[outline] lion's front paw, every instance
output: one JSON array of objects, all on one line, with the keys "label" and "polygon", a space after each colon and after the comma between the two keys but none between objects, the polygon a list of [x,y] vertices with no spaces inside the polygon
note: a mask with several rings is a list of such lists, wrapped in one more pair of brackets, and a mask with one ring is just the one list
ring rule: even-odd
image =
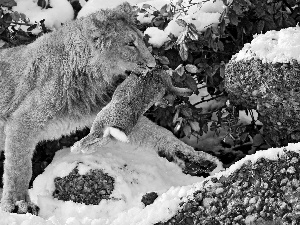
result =
[{"label": "lion's front paw", "polygon": [[2,210],[7,212],[14,213],[23,214],[30,213],[34,215],[38,215],[39,209],[39,207],[34,204],[33,203],[24,201],[25,200],[18,201],[15,203],[13,203],[13,201],[6,200],[2,200],[1,203],[1,208]]}]

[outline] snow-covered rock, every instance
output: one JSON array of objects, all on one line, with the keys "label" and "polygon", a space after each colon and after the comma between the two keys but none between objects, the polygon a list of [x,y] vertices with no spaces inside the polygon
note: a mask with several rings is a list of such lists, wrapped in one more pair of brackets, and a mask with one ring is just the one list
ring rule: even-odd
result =
[{"label": "snow-covered rock", "polygon": [[300,127],[300,117],[299,113],[300,107],[300,81],[299,77],[300,73],[300,63],[299,58],[300,46],[299,42],[300,36],[300,27],[282,29],[281,31],[270,31],[265,34],[258,35],[250,44],[246,44],[242,50],[232,58],[232,60],[226,65],[225,74],[225,88],[229,95],[228,96],[231,103],[235,105],[240,105],[249,109],[255,109],[260,113],[258,118],[264,125],[264,133],[268,135],[270,144],[274,146],[284,146],[288,143],[300,142],[299,125]]},{"label": "snow-covered rock", "polygon": [[197,184],[193,194],[188,196],[186,200],[181,202],[177,210],[176,214],[166,221],[156,224],[159,225],[175,225],[198,224],[238,224],[242,225],[259,224],[300,224],[300,176],[299,178],[300,166],[300,144],[294,145],[290,145],[286,148],[276,149],[271,149],[258,152],[254,155],[246,157],[230,167],[230,168],[211,177],[202,182]]}]

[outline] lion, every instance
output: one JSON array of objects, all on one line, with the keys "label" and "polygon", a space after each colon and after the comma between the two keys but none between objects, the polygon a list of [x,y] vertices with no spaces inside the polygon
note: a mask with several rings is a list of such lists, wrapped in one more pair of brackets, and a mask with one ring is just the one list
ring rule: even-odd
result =
[{"label": "lion", "polygon": [[[139,73],[156,66],[155,58],[151,54],[143,41],[143,35],[134,25],[134,12],[128,2],[124,3],[113,9],[101,10],[86,17],[66,23],[62,28],[40,37],[33,43],[8,49],[0,49],[0,139],[1,147],[5,154],[3,182],[3,192],[1,200],[1,209],[10,212],[38,214],[38,207],[31,203],[28,193],[28,188],[32,173],[32,157],[37,143],[43,140],[57,139],[78,129],[91,126],[97,114],[109,101],[120,80],[124,80],[128,75],[127,70]],[[131,133],[130,137],[135,143],[142,142],[156,143],[155,148],[160,155],[164,155],[170,158],[186,158],[194,153],[194,149],[179,141],[170,131],[158,126],[146,118],[142,116],[137,122]],[[212,171],[216,166],[218,160],[203,153],[197,153],[194,163],[206,162],[205,167]],[[188,164],[184,163],[183,167],[187,168]]]}]

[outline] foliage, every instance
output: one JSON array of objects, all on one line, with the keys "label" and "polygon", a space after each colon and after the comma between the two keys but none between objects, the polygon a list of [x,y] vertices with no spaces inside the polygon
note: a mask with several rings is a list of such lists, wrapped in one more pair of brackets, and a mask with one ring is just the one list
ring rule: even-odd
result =
[{"label": "foliage", "polygon": [[[148,116],[153,118],[157,123],[171,130],[179,137],[195,135],[202,135],[210,130],[214,131],[217,136],[221,128],[228,131],[227,136],[231,137],[236,145],[241,145],[246,142],[259,132],[254,120],[251,125],[238,125],[238,108],[230,107],[224,105],[223,109],[215,108],[208,112],[196,107],[200,104],[215,99],[224,101],[226,97],[223,81],[225,64],[231,59],[232,55],[238,52],[244,45],[253,39],[253,34],[262,33],[273,29],[278,30],[286,27],[295,26],[300,20],[300,13],[299,0],[223,0],[225,7],[219,19],[219,24],[207,27],[206,32],[199,32],[194,25],[181,19],[175,21],[185,29],[178,38],[173,35],[169,36],[170,40],[159,48],[149,47],[156,58],[163,68],[172,70],[173,77],[175,85],[181,87],[185,86],[191,88],[195,93],[199,93],[199,85],[207,89],[212,98],[204,99],[197,103],[191,104],[186,96],[176,98],[171,95],[166,97],[168,104],[163,107],[154,107],[148,112]],[[44,20],[32,24],[23,13],[12,11],[12,7],[16,5],[15,0],[0,0],[0,39],[6,42],[4,48],[32,42],[38,37],[50,31],[44,26]],[[143,31],[149,27],[157,27],[163,30],[173,18],[180,14],[186,14],[188,8],[182,4],[182,0],[164,5],[160,10],[145,4],[136,11],[153,17],[151,24],[141,24],[137,22],[138,27]],[[69,0],[76,14],[81,8],[78,0]],[[51,7],[48,0],[38,0],[37,5],[46,9]],[[217,113],[217,120],[212,118],[213,113]]]},{"label": "foliage", "polygon": [[[8,47],[17,46],[21,44],[27,44],[33,41],[39,36],[46,33],[50,31],[44,26],[44,19],[38,23],[31,24],[25,14],[14,11],[11,10],[13,6],[16,6],[16,2],[13,0],[0,0],[0,39],[7,43],[3,47]],[[37,30],[38,26],[41,28]],[[41,1],[38,1],[39,5]]]},{"label": "foliage", "polygon": [[[242,125],[238,124],[239,109],[232,106],[224,106],[223,109],[216,108],[209,112],[205,112],[200,108],[195,108],[198,104],[225,96],[223,81],[225,64],[243,47],[245,43],[251,42],[255,33],[264,33],[270,30],[279,30],[283,28],[294,26],[300,21],[299,6],[299,1],[295,0],[223,0],[225,7],[219,19],[219,24],[208,27],[205,32],[199,32],[194,25],[178,18],[176,22],[185,29],[178,38],[171,34],[169,36],[170,40],[165,43],[161,48],[152,48],[152,52],[165,69],[173,69],[173,77],[176,85],[182,85],[190,87],[197,95],[199,84],[204,84],[211,96],[209,100],[203,100],[195,104],[191,104],[188,100],[188,98],[172,99],[171,104],[164,109],[160,108],[153,109],[150,114],[159,124],[171,130],[179,137],[195,135],[202,135],[210,130],[218,134],[221,128],[225,129],[229,132],[226,136],[232,137],[235,146],[247,143],[254,138],[256,134],[259,134],[259,129],[255,124],[254,116],[250,125]],[[157,9],[145,3],[141,8],[137,9],[138,12],[153,17],[150,24],[138,24],[140,29],[144,30],[148,27],[157,27],[163,30],[173,18],[177,18],[178,14],[185,14],[188,8],[182,5],[182,0],[178,0],[175,4],[166,4],[161,9]],[[217,112],[217,120],[212,120],[212,113]]]}]

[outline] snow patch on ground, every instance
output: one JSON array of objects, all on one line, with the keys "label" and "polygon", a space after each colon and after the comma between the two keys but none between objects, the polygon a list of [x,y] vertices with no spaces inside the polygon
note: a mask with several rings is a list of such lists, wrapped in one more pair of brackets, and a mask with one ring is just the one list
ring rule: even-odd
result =
[{"label": "snow patch on ground", "polygon": [[[91,155],[75,154],[70,153],[68,148],[58,152],[53,162],[46,168],[45,172],[34,181],[34,186],[30,193],[31,196],[41,208],[41,213],[39,217],[28,214],[24,215],[12,214],[0,211],[0,225],[26,225],[30,224],[45,225],[78,225],[82,224],[89,225],[104,224],[117,225],[149,225],[154,224],[160,221],[165,221],[173,216],[177,211],[180,202],[187,200],[192,196],[192,193],[202,186],[203,179],[190,177],[181,173],[179,168],[163,159],[158,158],[152,150],[131,147],[127,144],[122,143],[122,146],[104,148]],[[115,191],[111,194],[121,200],[109,201],[102,201],[98,206],[89,206],[77,203],[60,201],[52,198],[51,194],[54,189],[53,179],[57,176],[64,176],[75,167],[78,162],[84,163],[83,173],[91,169],[101,168],[115,177],[116,180]],[[214,175],[215,177],[228,176],[238,169],[249,160],[254,163],[261,158],[276,160],[287,151],[294,151],[300,153],[300,143],[295,144],[290,144],[286,147],[282,148],[272,148],[264,151],[260,151],[253,155],[249,155],[237,162],[226,170]],[[151,206],[144,207],[140,201],[141,195],[150,190],[156,190],[160,195]],[[128,170],[120,170],[119,166],[125,163],[128,163]],[[131,184],[132,178],[137,179],[138,182]],[[180,186],[192,183],[195,183],[187,186]]]},{"label": "snow patch on ground", "polygon": [[[194,183],[201,182],[204,178],[183,174],[181,168],[175,164],[170,162],[163,158],[159,157],[153,149],[138,147],[126,143],[116,142],[97,150],[94,154],[77,154],[71,153],[69,149],[64,149],[58,152],[50,165],[46,168],[44,173],[38,176],[33,183],[33,187],[30,191],[31,200],[40,207],[40,212],[39,216],[43,218],[26,215],[9,214],[0,211],[0,217],[6,219],[0,221],[0,225],[5,224],[38,224],[39,221],[44,221],[44,224],[53,224],[57,225],[68,224],[103,224],[112,225],[153,224],[172,216],[176,211],[178,205],[182,197],[186,196],[191,186],[186,186]],[[52,194],[55,189],[54,182],[54,178],[67,176],[78,164],[79,174],[84,174],[92,169],[101,169],[115,179],[115,188],[111,196],[115,200],[102,200],[100,204],[96,206],[90,206],[69,201],[65,202],[53,198]],[[147,193],[155,191],[159,196],[153,204],[145,207],[141,201],[142,196]]]},{"label": "snow patch on ground", "polygon": [[260,59],[264,63],[274,63],[278,62],[283,63],[288,63],[293,60],[297,60],[300,64],[300,27],[298,26],[296,27],[292,27],[280,30],[281,31],[269,31],[264,34],[260,34],[255,36],[251,43],[247,43],[240,52],[233,56],[232,60],[238,61],[243,60]]}]

